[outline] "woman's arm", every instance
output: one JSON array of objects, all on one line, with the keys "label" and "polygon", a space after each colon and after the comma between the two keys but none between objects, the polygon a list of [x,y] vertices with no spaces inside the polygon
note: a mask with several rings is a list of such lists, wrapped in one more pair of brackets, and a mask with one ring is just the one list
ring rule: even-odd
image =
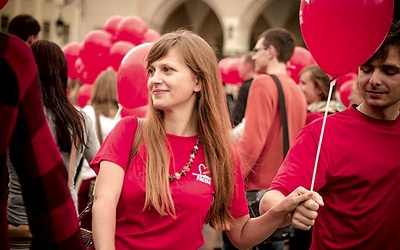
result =
[{"label": "woman's arm", "polygon": [[316,217],[319,204],[311,199],[316,194],[301,187],[299,187],[289,195],[262,215],[256,218],[251,218],[247,215],[237,218],[235,218],[230,230],[226,231],[230,239],[235,246],[241,249],[247,249],[261,242],[271,235],[276,229],[288,225],[291,218],[291,214],[301,202],[310,201],[309,210],[303,213],[308,215],[308,220],[303,222],[306,224],[313,224]]},{"label": "woman's arm", "polygon": [[122,188],[124,177],[124,170],[119,166],[111,162],[105,161],[100,162],[100,170],[96,181],[94,197],[94,202],[92,212],[93,219],[92,220],[93,238],[96,250],[100,250],[105,249],[110,250],[115,249],[115,237],[116,215],[116,208],[118,203]]}]

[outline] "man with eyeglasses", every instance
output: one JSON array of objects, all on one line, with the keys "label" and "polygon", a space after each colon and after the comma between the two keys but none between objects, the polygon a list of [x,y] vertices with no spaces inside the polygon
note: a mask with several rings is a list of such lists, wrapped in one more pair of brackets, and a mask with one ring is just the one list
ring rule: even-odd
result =
[{"label": "man with eyeglasses", "polygon": [[[286,69],[286,65],[293,53],[295,46],[295,42],[292,34],[286,30],[281,28],[273,28],[262,33],[252,51],[252,58],[255,63],[255,71],[265,73],[255,77],[250,88],[245,115],[246,120],[243,133],[237,144],[240,150],[243,162],[242,169],[245,180],[246,191],[255,191],[268,189],[271,181],[275,175],[284,157],[283,142],[283,133],[277,86],[271,75],[275,75],[279,80],[282,87],[285,103],[288,128],[288,134],[289,142],[293,140],[300,130],[305,124],[306,120],[307,104],[303,93],[300,88],[288,75]],[[283,249],[284,240],[276,243],[267,242],[257,247],[260,249]]]}]

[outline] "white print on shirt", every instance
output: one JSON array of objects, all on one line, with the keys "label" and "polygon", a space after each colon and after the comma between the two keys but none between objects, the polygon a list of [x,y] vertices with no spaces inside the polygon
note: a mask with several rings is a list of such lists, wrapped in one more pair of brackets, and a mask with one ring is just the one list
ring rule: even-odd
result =
[{"label": "white print on shirt", "polygon": [[211,178],[206,175],[210,173],[209,172],[204,164],[200,164],[198,167],[199,173],[191,173],[196,176],[197,176],[197,178],[196,180],[207,184],[210,185],[211,185]]}]

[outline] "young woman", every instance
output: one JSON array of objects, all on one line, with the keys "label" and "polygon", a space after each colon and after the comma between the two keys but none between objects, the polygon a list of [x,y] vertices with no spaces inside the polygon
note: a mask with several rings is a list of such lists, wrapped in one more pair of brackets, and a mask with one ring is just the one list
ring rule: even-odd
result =
[{"label": "young woman", "polygon": [[[37,66],[40,79],[40,87],[47,120],[52,131],[55,140],[60,150],[67,173],[70,162],[70,155],[73,144],[76,148],[76,155],[72,165],[74,170],[71,179],[74,179],[75,172],[81,158],[84,157],[90,162],[99,148],[94,129],[89,118],[73,106],[66,95],[68,78],[67,75],[67,62],[61,48],[55,43],[45,40],[40,40],[33,43],[31,47],[35,60]],[[13,165],[8,161],[9,172],[10,180],[9,185],[8,208],[8,220],[11,227],[10,232],[23,228],[29,233],[28,222],[19,182],[17,174]],[[70,191],[77,210],[77,194],[74,187],[73,181],[70,187]],[[25,248],[30,249],[28,244]]]},{"label": "young woman", "polygon": [[[318,118],[323,117],[325,111],[327,98],[329,93],[330,83],[330,78],[319,66],[315,65],[311,65],[301,69],[303,70],[299,73],[299,77],[302,91],[305,95],[308,105],[308,112],[307,116],[306,123],[307,124],[314,120]],[[330,105],[328,111],[330,115],[337,112],[343,110],[340,104],[336,99],[335,95],[332,94]],[[333,93],[335,92],[335,85],[332,92]]]},{"label": "young woman", "polygon": [[[299,203],[310,200],[311,208],[303,213],[303,222],[295,224],[301,228],[308,228],[314,221],[318,204],[311,199],[313,193],[299,187],[292,195],[261,217],[250,219],[248,212],[239,160],[236,156],[230,136],[230,121],[216,57],[212,48],[200,36],[188,31],[177,31],[163,36],[151,47],[147,60],[149,99],[147,116],[141,124],[136,117],[125,118],[120,121],[106,139],[91,165],[98,172],[93,209],[93,235],[96,249],[197,249],[204,244],[202,232],[203,224],[208,223],[217,230],[225,229],[233,243],[240,248],[248,248],[262,241],[279,227],[288,223],[289,216]],[[142,137],[143,142],[136,154],[130,159],[133,144]]]}]

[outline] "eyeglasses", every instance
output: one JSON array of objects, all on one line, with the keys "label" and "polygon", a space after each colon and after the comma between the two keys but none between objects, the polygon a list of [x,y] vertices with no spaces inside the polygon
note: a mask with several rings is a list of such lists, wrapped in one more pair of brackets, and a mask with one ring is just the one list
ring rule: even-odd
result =
[{"label": "eyeglasses", "polygon": [[268,48],[264,47],[260,47],[258,48],[254,47],[253,49],[252,47],[252,52],[255,53],[256,53],[261,50],[265,50]]}]

